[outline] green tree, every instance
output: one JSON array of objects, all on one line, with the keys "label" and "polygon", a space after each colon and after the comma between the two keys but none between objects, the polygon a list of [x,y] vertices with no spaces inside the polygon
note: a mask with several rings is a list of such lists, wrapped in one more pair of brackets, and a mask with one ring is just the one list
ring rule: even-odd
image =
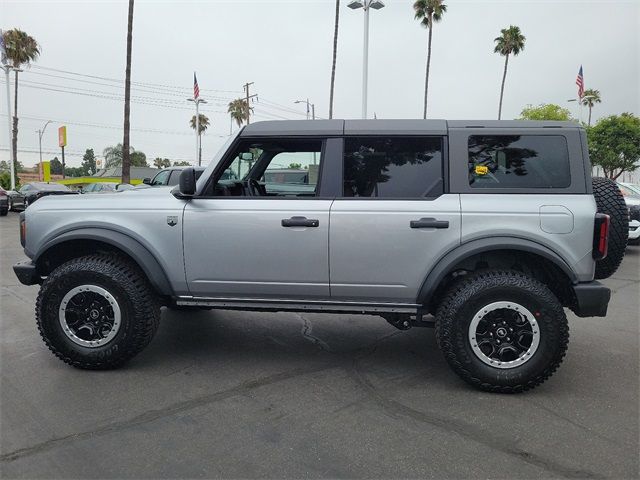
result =
[{"label": "green tree", "polygon": [[585,89],[583,96],[580,100],[581,104],[586,106],[589,108],[588,125],[589,126],[591,125],[592,109],[594,105],[601,102],[601,98],[599,90],[593,89]]},{"label": "green tree", "polygon": [[244,99],[240,98],[230,102],[228,105],[228,111],[233,121],[235,121],[239,128],[246,122],[253,108],[248,106],[248,102]]},{"label": "green tree", "polygon": [[7,58],[15,69],[14,94],[14,110],[12,136],[12,141],[13,157],[17,163],[18,114],[18,79],[19,69],[24,66],[30,66],[31,62],[36,61],[40,53],[40,46],[36,40],[25,32],[18,29],[13,29],[3,32],[3,38],[5,45]]},{"label": "green tree", "polygon": [[541,104],[537,106],[527,105],[521,112],[519,120],[547,120],[568,121],[573,120],[569,110],[554,104]]},{"label": "green tree", "polygon": [[624,113],[620,115],[613,115],[599,120],[595,126],[588,128],[588,136],[589,150],[592,163],[601,167],[607,178],[616,179],[625,172],[635,171],[639,167],[640,155],[640,118],[630,113]]},{"label": "green tree", "polygon": [[65,176],[68,177],[81,177],[86,175],[86,171],[85,171],[84,167],[80,166],[81,167],[65,167]]},{"label": "green tree", "polygon": [[81,165],[83,171],[83,175],[91,175],[95,174],[97,170],[95,154],[93,149],[86,149]]},{"label": "green tree", "polygon": [[300,169],[302,168],[302,164],[298,163],[290,163],[288,167],[290,169]]},{"label": "green tree", "polygon": [[[0,172],[0,186],[6,190],[9,191],[11,188],[11,176],[9,171],[4,171]],[[15,177],[15,182],[16,190],[20,188],[20,180],[18,176]]]},{"label": "green tree", "polygon": [[173,166],[191,166],[191,163],[187,161],[174,161],[173,164]]},{"label": "green tree", "polygon": [[[206,131],[210,124],[210,122],[209,118],[205,115],[200,113],[199,116],[199,134],[201,135],[206,132]],[[189,123],[191,127],[195,132],[196,129],[196,117],[197,116],[193,115],[189,122]]]},{"label": "green tree", "polygon": [[[125,83],[124,116],[124,125],[122,157],[122,174],[121,179],[122,183],[130,183],[130,166],[135,166],[134,162],[132,148],[130,151],[130,97],[131,75],[132,30],[133,26],[133,22],[134,0],[129,0],[128,7],[128,19],[127,32],[126,55]],[[146,160],[143,162],[146,164]]]},{"label": "green tree", "polygon": [[329,119],[333,119],[333,104],[334,96],[335,76],[337,55],[338,35],[339,22],[340,4],[340,0],[336,0],[335,20],[334,25],[333,51],[332,54],[332,64],[330,86],[329,113]]},{"label": "green tree", "polygon": [[427,107],[430,66],[432,46],[432,41],[433,23],[440,21],[447,8],[442,0],[416,0],[413,5],[416,20],[420,20],[420,23],[423,27],[428,29],[428,36],[427,59],[426,64],[425,85],[423,118],[427,119]]},{"label": "green tree", "polygon": [[57,156],[50,160],[50,173],[53,174],[58,175],[62,175],[63,168],[62,165],[61,161],[59,160]]},{"label": "green tree", "polygon": [[154,166],[159,169],[166,168],[171,166],[171,163],[169,159],[164,158],[156,157],[153,162]]},{"label": "green tree", "polygon": [[[103,155],[105,159],[105,168],[121,167],[123,164],[123,144],[116,144],[118,145],[105,148],[103,152]],[[130,166],[141,167],[149,167],[148,163],[146,161],[146,155],[140,151],[136,151],[133,147],[129,147]]]},{"label": "green tree", "polygon": [[495,44],[494,53],[498,53],[505,57],[504,71],[501,85],[499,105],[498,120],[500,120],[503,100],[504,89],[508,66],[509,56],[512,55],[516,56],[524,49],[526,38],[522,33],[518,26],[511,25],[510,27],[501,30],[501,36],[494,39]]}]

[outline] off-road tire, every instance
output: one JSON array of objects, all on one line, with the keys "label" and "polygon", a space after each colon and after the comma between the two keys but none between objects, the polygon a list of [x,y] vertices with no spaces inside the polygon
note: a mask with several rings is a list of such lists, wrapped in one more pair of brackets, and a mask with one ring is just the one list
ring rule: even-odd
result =
[{"label": "off-road tire", "polygon": [[609,179],[596,177],[592,179],[593,193],[596,203],[598,212],[606,214],[610,216],[610,224],[608,250],[607,256],[603,259],[596,262],[595,279],[604,279],[612,276],[619,267],[623,259],[628,240],[629,220],[629,214],[624,198],[615,182]]},{"label": "off-road tire", "polygon": [[[70,260],[54,270],[45,280],[38,295],[36,303],[36,319],[39,331],[45,343],[54,354],[69,365],[84,369],[110,369],[119,367],[143,350],[150,342],[158,328],[160,316],[160,306],[158,298],[139,267],[126,258],[116,255],[95,254]],[[72,289],[81,285],[95,285],[108,291],[116,301],[121,313],[120,326],[116,334],[109,342],[97,347],[86,347],[73,342],[64,332],[59,320],[59,308],[64,296]]]},{"label": "off-road tire", "polygon": [[[568,323],[562,306],[552,292],[542,283],[517,271],[485,270],[470,275],[452,286],[443,299],[436,313],[436,336],[438,345],[450,366],[461,378],[476,388],[487,391],[501,393],[519,393],[536,387],[549,378],[557,369],[562,361],[567,349],[569,337]],[[476,313],[492,302],[515,302],[523,306],[535,315],[540,334],[538,347],[528,361],[512,368],[502,369],[486,364],[474,353],[469,338],[469,329],[472,319]]]}]

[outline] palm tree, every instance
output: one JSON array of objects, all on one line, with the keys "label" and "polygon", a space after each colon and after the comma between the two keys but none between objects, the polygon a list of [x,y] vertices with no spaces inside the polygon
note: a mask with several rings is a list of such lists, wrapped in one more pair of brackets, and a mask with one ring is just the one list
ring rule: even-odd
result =
[{"label": "palm tree", "polygon": [[428,88],[430,67],[433,25],[434,22],[439,22],[447,9],[442,0],[416,0],[413,6],[415,13],[415,19],[420,20],[420,24],[429,30],[428,39],[427,61],[426,66],[425,84],[424,103],[423,118],[427,118],[427,110]]},{"label": "palm tree", "polygon": [[18,69],[23,66],[30,66],[31,62],[36,60],[40,53],[40,46],[34,38],[30,36],[25,32],[18,29],[14,29],[3,32],[3,37],[6,51],[6,55],[11,64],[15,68],[14,99],[14,109],[12,139],[12,145],[14,160],[17,164],[18,108]]},{"label": "palm tree", "polygon": [[336,0],[335,24],[334,28],[333,51],[332,64],[331,77],[330,88],[329,111],[329,119],[333,119],[333,104],[334,94],[335,76],[337,53],[338,32],[339,22],[339,16],[340,0]]},{"label": "palm tree", "polygon": [[583,96],[580,100],[582,105],[588,106],[589,110],[588,123],[589,127],[591,123],[592,111],[593,106],[597,103],[601,103],[601,98],[599,90],[593,89],[585,89]]},{"label": "palm tree", "polygon": [[201,146],[201,141],[200,136],[205,132],[209,125],[209,119],[206,115],[202,114],[198,114],[199,123],[196,127],[196,115],[193,115],[190,121],[191,128],[195,131],[198,126],[198,165],[201,166],[201,155],[202,151]]},{"label": "palm tree", "polygon": [[[199,134],[202,135],[207,129],[210,124],[210,122],[209,118],[205,115],[200,113],[198,116],[199,116]],[[195,132],[196,129],[196,117],[197,116],[193,115],[189,122],[191,127]]]},{"label": "palm tree", "polygon": [[124,123],[123,147],[122,166],[122,183],[130,183],[130,168],[131,164],[130,149],[130,96],[131,74],[131,61],[132,39],[133,16],[134,0],[129,0],[126,57],[125,88]]},{"label": "palm tree", "polygon": [[513,54],[515,57],[524,49],[526,38],[522,33],[519,27],[512,25],[508,28],[501,30],[501,36],[494,39],[496,45],[493,52],[505,56],[505,62],[500,94],[498,120],[501,120],[501,113],[504,89],[508,65],[509,55]]},{"label": "palm tree", "polygon": [[251,107],[247,110],[247,103],[245,99],[240,98],[230,102],[228,105],[228,112],[233,120],[240,128],[244,122],[246,122],[248,115],[253,108]]}]

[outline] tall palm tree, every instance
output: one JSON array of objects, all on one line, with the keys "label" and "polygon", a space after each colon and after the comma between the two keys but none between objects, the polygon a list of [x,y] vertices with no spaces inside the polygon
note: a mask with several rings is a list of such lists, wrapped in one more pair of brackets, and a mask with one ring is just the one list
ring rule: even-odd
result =
[{"label": "tall palm tree", "polygon": [[246,122],[248,115],[253,108],[251,107],[247,110],[247,103],[245,99],[240,98],[230,102],[228,105],[228,112],[233,120],[240,128],[244,122]]},{"label": "tall palm tree", "polygon": [[330,87],[329,112],[329,119],[333,119],[333,104],[334,94],[335,76],[337,53],[338,32],[339,22],[339,16],[340,0],[336,0],[335,22],[334,29],[333,50],[332,65]]},{"label": "tall palm tree", "polygon": [[200,136],[205,132],[208,127],[210,122],[208,117],[203,114],[198,114],[199,123],[196,127],[196,115],[193,115],[190,121],[190,125],[195,131],[198,126],[198,165],[201,165],[201,158],[202,154],[201,141]]},{"label": "tall palm tree", "polygon": [[508,65],[509,55],[513,54],[515,57],[524,49],[526,38],[522,33],[519,27],[511,25],[509,28],[501,29],[501,36],[494,39],[495,45],[494,52],[499,54],[505,56],[505,62],[500,94],[498,120],[501,120],[501,112],[503,100],[503,96],[506,77]]},{"label": "tall palm tree", "polygon": [[601,103],[601,98],[599,90],[593,89],[585,89],[583,96],[580,100],[582,105],[588,106],[589,110],[588,123],[589,127],[591,123],[592,111],[593,106],[597,103]]},{"label": "tall palm tree", "polygon": [[132,39],[134,0],[129,0],[126,57],[125,88],[124,123],[123,147],[122,166],[122,183],[130,183],[130,168],[131,164],[130,149],[130,96],[131,74],[131,61]]},{"label": "tall palm tree", "polygon": [[420,20],[420,24],[429,30],[426,68],[423,118],[427,118],[428,89],[431,57],[432,41],[433,23],[441,20],[443,15],[446,11],[447,7],[442,0],[416,0],[413,6],[416,20]]},{"label": "tall palm tree", "polygon": [[40,46],[36,40],[25,32],[18,29],[13,29],[4,32],[3,35],[7,57],[11,64],[15,68],[14,97],[14,110],[12,136],[12,141],[13,157],[17,166],[17,148],[18,126],[18,69],[23,66],[30,66],[31,62],[36,60],[40,53]]},{"label": "tall palm tree", "polygon": [[[198,115],[199,117],[199,134],[202,135],[206,131],[210,124],[210,119],[205,115],[201,113]],[[193,115],[189,122],[189,123],[191,127],[195,132],[196,129],[196,116],[194,115]]]}]

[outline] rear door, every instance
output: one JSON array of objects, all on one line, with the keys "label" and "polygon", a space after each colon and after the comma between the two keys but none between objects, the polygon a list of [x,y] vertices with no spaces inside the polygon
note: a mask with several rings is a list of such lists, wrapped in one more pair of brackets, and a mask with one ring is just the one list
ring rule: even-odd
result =
[{"label": "rear door", "polygon": [[346,137],[344,142],[342,196],[334,201],[330,215],[330,275],[332,299],[341,300],[414,303],[426,275],[440,257],[459,244],[461,227],[460,204],[459,195],[445,194],[444,165],[446,154],[446,136],[409,136],[389,135],[385,136],[358,136]]}]

